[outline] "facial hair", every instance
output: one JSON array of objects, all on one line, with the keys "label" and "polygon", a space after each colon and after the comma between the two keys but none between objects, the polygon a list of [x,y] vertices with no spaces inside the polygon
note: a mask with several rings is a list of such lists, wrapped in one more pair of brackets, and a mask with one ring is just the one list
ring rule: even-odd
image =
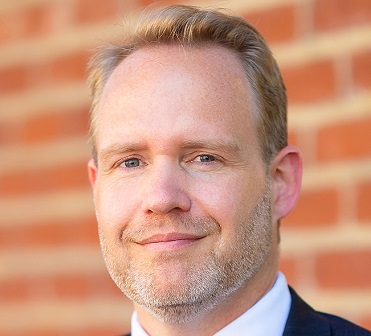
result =
[{"label": "facial hair", "polygon": [[270,251],[272,242],[271,199],[271,185],[267,182],[267,188],[252,210],[246,218],[240,218],[236,224],[235,238],[226,246],[216,244],[210,252],[197,260],[194,255],[190,258],[186,253],[169,253],[165,252],[150,259],[144,259],[138,254],[129,253],[124,247],[143,237],[147,237],[163,228],[172,228],[180,233],[182,229],[200,235],[205,234],[219,236],[222,230],[220,225],[211,217],[193,218],[184,218],[180,214],[170,216],[165,219],[152,219],[147,223],[138,224],[139,229],[126,229],[122,232],[120,249],[116,243],[109,242],[100,228],[100,241],[107,268],[116,285],[132,300],[144,308],[152,315],[159,320],[166,323],[179,324],[187,322],[218,305],[224,299],[247,283],[260,269]]}]

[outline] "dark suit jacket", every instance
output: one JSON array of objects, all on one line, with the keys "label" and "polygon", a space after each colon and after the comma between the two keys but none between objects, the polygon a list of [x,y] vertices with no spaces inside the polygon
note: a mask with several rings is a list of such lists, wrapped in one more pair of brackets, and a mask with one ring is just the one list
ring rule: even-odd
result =
[{"label": "dark suit jacket", "polygon": [[[300,298],[294,290],[290,287],[291,298],[292,296],[292,302],[287,322],[284,331],[283,336],[371,336],[371,332],[337,316],[318,312],[314,310]],[[131,336],[129,334],[124,336]]]},{"label": "dark suit jacket", "polygon": [[284,331],[283,336],[371,336],[371,332],[356,325],[348,321],[336,316],[324,313],[321,313],[314,310],[300,298],[294,290],[290,287],[291,298],[292,296],[292,302],[287,322]]}]

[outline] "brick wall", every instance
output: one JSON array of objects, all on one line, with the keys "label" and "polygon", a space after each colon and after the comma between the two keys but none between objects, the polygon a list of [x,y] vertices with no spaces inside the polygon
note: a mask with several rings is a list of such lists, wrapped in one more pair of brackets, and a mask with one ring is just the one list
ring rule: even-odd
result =
[{"label": "brick wall", "polygon": [[[89,103],[85,79],[85,65],[91,49],[109,37],[118,36],[118,26],[122,14],[153,2],[148,0],[13,0],[0,3],[0,335],[112,335],[128,330],[132,306],[122,295],[107,275],[100,253],[91,195],[85,168],[89,153],[86,137]],[[292,285],[312,304],[320,309],[340,314],[371,329],[371,5],[370,0],[269,0],[192,1],[183,2],[201,5],[222,5],[247,18],[263,33],[271,44],[282,70],[287,85],[290,103],[289,120],[291,142],[301,147],[304,155],[305,171],[301,198],[296,209],[282,224],[282,267]]]}]

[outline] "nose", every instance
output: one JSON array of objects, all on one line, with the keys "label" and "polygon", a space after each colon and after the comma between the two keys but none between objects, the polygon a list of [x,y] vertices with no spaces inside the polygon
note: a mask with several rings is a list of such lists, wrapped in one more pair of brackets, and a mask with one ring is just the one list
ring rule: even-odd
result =
[{"label": "nose", "polygon": [[191,206],[191,200],[187,191],[187,186],[185,174],[180,165],[169,158],[162,158],[152,163],[143,187],[142,202],[142,209],[145,213],[164,214],[174,211],[178,211],[185,212],[189,210]]}]

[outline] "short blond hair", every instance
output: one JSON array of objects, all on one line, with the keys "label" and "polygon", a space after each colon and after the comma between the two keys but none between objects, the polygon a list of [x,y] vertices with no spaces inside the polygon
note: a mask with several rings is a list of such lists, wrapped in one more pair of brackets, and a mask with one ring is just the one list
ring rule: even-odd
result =
[{"label": "short blond hair", "polygon": [[89,83],[92,99],[92,104],[90,118],[90,133],[94,160],[96,160],[95,136],[97,119],[96,114],[97,107],[107,80],[115,69],[128,55],[145,46],[155,46],[159,44],[177,44],[191,46],[198,46],[210,43],[227,48],[235,53],[241,62],[253,92],[253,96],[257,112],[257,130],[263,159],[268,165],[271,160],[281,149],[287,145],[287,103],[286,90],[277,64],[265,40],[257,30],[242,18],[226,14],[217,10],[207,10],[192,6],[180,5],[175,5],[145,12],[139,20],[136,28],[126,34],[122,43],[108,45],[95,55],[89,63]]}]

